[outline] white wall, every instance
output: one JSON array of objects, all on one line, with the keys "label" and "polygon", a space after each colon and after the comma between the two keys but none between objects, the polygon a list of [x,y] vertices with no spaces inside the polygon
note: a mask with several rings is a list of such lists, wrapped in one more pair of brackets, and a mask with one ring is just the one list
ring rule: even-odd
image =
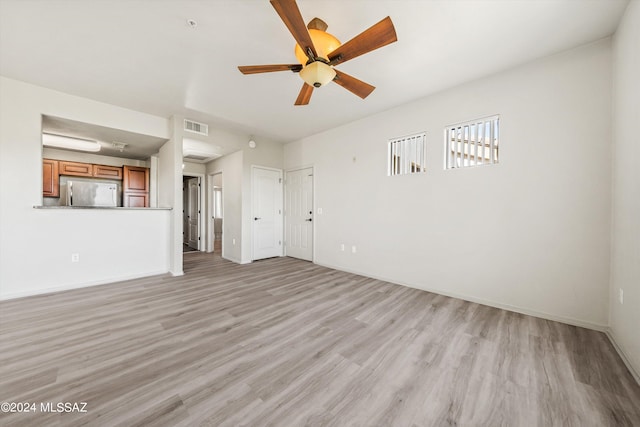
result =
[{"label": "white wall", "polygon": [[[293,143],[285,145],[285,169],[314,165],[315,207],[324,211],[315,217],[315,262],[440,293],[597,328],[606,328],[608,307],[611,147],[611,50],[609,38],[485,78]],[[446,125],[500,113],[501,117],[500,165],[443,171],[443,130]],[[427,131],[427,171],[425,175],[386,177],[387,139],[423,131]],[[358,248],[355,255],[348,250],[353,244]],[[343,242],[348,251],[339,251]]]},{"label": "white wall", "polygon": [[158,202],[160,207],[172,207],[169,231],[170,235],[169,242],[169,270],[173,276],[183,275],[183,251],[182,247],[183,237],[183,211],[182,172],[182,155],[183,127],[184,117],[174,115],[169,119],[168,126],[170,138],[160,149],[158,157],[158,179],[159,183]]},{"label": "white wall", "polygon": [[[243,148],[238,151],[215,160],[207,164],[207,175],[223,171],[223,207],[224,211],[223,230],[223,257],[238,263],[248,263],[252,261],[252,240],[251,236],[252,224],[252,193],[251,166],[260,166],[278,169],[283,168],[283,147],[281,143],[260,137],[255,137],[256,143],[256,148],[252,149],[248,147],[249,135],[220,130],[216,131],[218,145],[225,145],[235,144]],[[211,192],[207,190],[207,198]],[[207,200],[207,207],[211,202]],[[237,239],[234,246],[233,239]],[[207,230],[208,236],[211,231]]]},{"label": "white wall", "polygon": [[[42,176],[41,115],[44,114],[163,138],[167,138],[167,120],[161,118],[0,77],[0,299],[52,290],[114,281],[127,278],[162,273],[168,270],[167,260],[169,212],[160,210],[139,211],[125,210],[46,210],[32,208],[42,204]],[[80,263],[71,264],[71,253],[80,253]]]},{"label": "white wall", "polygon": [[183,161],[184,167],[182,170],[183,175],[189,175],[194,174],[198,175],[202,174],[202,175],[206,174],[206,166],[205,164],[189,162]]},{"label": "white wall", "polygon": [[243,151],[237,151],[237,152],[224,156],[207,164],[207,174],[211,175],[222,172],[223,202],[223,250],[222,257],[238,263],[242,262],[242,232],[243,168]]},{"label": "white wall", "polygon": [[[610,326],[613,337],[635,371],[636,375],[640,378],[640,188],[640,168],[637,163],[640,158],[639,128],[640,120],[640,2],[632,1],[629,5],[614,38],[614,99],[613,130],[614,140],[612,254],[610,309]],[[619,302],[619,289],[624,290],[624,305]]]}]

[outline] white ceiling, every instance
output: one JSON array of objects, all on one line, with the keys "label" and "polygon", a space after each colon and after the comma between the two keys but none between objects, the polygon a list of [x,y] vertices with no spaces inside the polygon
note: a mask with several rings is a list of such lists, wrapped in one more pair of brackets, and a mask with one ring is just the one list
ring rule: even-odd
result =
[{"label": "white ceiling", "polygon": [[[305,22],[317,16],[329,24],[328,31],[344,42],[388,15],[395,24],[398,42],[338,66],[341,70],[378,88],[364,101],[334,83],[314,91],[310,105],[296,108],[293,104],[303,82],[296,73],[284,72],[244,76],[235,68],[239,65],[294,63],[293,39],[267,0],[83,0],[0,0],[0,75],[164,117],[178,114],[249,134],[260,135],[285,142],[313,134],[474,79],[541,57],[605,37],[613,33],[629,0],[303,0],[298,1]],[[199,24],[194,30],[187,25],[187,19],[195,19]]]}]

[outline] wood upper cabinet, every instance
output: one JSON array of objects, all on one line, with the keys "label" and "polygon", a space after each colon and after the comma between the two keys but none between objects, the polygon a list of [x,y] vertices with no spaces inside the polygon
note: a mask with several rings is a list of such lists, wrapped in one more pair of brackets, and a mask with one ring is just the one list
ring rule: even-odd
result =
[{"label": "wood upper cabinet", "polygon": [[123,206],[128,207],[149,207],[149,190],[150,186],[149,177],[149,168],[133,166],[123,166]]},{"label": "wood upper cabinet", "polygon": [[47,159],[43,159],[43,197],[59,197],[59,162],[56,160]]},{"label": "wood upper cabinet", "polygon": [[121,180],[123,179],[123,167],[118,167],[102,165],[92,164],[92,176],[98,178],[103,178]]},{"label": "wood upper cabinet", "polygon": [[123,176],[123,171],[121,167],[75,162],[65,161],[60,161],[59,174],[64,175],[113,179],[121,180]]},{"label": "wood upper cabinet", "polygon": [[93,177],[93,165],[88,163],[84,163],[64,161],[59,161],[59,175],[66,175],[88,177]]},{"label": "wood upper cabinet", "polygon": [[123,191],[149,192],[149,169],[145,167],[129,166],[124,166],[123,169],[124,176],[123,179]]}]

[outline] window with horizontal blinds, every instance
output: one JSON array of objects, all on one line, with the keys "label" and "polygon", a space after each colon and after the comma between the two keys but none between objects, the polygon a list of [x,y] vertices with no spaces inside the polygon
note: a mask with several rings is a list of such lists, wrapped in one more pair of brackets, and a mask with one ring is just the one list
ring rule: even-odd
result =
[{"label": "window with horizontal blinds", "polygon": [[495,115],[449,126],[445,128],[445,169],[449,169],[467,167],[491,164],[495,164],[499,162],[499,116]]},{"label": "window with horizontal blinds", "polygon": [[426,172],[426,132],[389,140],[388,145],[388,176],[401,175]]}]

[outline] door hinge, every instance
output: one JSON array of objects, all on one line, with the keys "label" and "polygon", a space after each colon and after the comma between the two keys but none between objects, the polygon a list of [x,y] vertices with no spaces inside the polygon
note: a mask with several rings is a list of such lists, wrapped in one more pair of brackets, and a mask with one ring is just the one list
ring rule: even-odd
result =
[{"label": "door hinge", "polygon": [[279,178],[279,183],[282,183],[282,178]]},{"label": "door hinge", "polygon": [[283,242],[279,241],[279,245],[283,244],[281,243]]}]

